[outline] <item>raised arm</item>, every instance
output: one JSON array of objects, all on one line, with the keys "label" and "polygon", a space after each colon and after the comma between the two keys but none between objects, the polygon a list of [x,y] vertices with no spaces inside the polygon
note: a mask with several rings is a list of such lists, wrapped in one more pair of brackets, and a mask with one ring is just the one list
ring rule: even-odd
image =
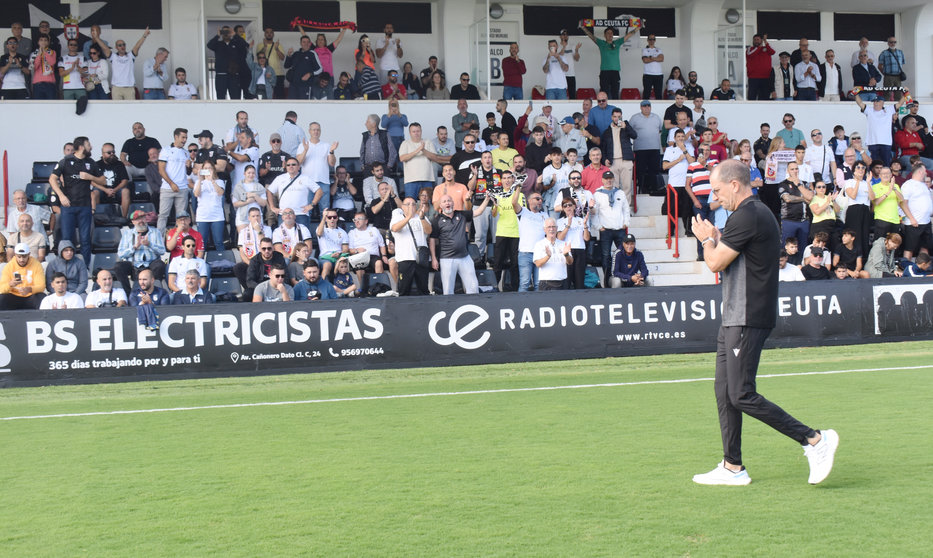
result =
[{"label": "raised arm", "polygon": [[139,50],[149,35],[150,33],[150,28],[147,26],[143,34],[133,47],[131,51],[135,57],[139,55]]}]

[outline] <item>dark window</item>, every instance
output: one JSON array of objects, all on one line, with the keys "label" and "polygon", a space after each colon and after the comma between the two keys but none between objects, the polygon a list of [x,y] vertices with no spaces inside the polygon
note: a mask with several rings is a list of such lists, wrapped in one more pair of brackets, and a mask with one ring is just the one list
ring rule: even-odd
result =
[{"label": "dark window", "polygon": [[[162,29],[162,0],[135,0],[131,2],[108,2],[107,6],[110,10],[112,29],[140,29],[142,21],[152,29]],[[128,44],[127,51],[131,49],[136,40],[127,39]],[[86,23],[82,21],[82,28]]]},{"label": "dark window", "polygon": [[670,38],[676,36],[675,16],[676,10],[672,8],[664,8],[608,7],[607,14],[610,20],[622,15],[631,15],[636,17],[643,18],[646,22],[646,27],[640,31],[640,36],[646,37],[650,34],[660,37]]},{"label": "dark window", "polygon": [[769,40],[797,40],[804,38],[811,40],[820,40],[820,12],[757,11],[757,33],[768,35]]},{"label": "dark window", "polygon": [[593,19],[593,12],[592,7],[586,6],[573,7],[524,5],[523,12],[524,34],[532,36],[550,36],[556,38],[559,34],[561,29],[567,29],[570,35],[584,35],[578,27],[580,19]]},{"label": "dark window", "polygon": [[844,40],[859,41],[863,36],[872,41],[886,41],[888,37],[895,35],[895,14],[868,14],[846,13],[834,13],[834,40]]},{"label": "dark window", "polygon": [[[386,24],[392,22],[395,33],[418,34],[432,34],[432,8],[430,3],[388,2],[356,2],[358,33],[381,34]],[[372,39],[373,47],[375,49],[375,39]]]},{"label": "dark window", "polygon": [[[263,0],[262,7],[263,23],[264,27],[270,27],[275,31],[285,32],[296,31],[291,24],[296,17],[313,21],[330,23],[340,21],[340,12],[339,1],[269,0]],[[312,41],[317,32],[339,32],[339,30],[328,31],[311,29],[305,31],[312,36]]]}]

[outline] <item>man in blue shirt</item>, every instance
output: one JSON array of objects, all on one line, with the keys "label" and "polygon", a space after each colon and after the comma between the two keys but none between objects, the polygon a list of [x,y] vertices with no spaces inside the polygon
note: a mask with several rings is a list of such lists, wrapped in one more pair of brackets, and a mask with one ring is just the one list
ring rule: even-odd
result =
[{"label": "man in blue shirt", "polygon": [[310,259],[305,264],[303,270],[303,280],[296,284],[294,288],[294,301],[302,301],[336,299],[337,297],[336,292],[332,284],[320,276],[320,269],[319,264],[316,260]]}]

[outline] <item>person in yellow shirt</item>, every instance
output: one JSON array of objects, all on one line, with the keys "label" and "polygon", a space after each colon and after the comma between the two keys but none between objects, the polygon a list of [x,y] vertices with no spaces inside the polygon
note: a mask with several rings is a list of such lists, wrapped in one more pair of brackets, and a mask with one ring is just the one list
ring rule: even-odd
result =
[{"label": "person in yellow shirt", "polygon": [[889,233],[899,233],[901,220],[898,211],[899,206],[912,226],[916,226],[917,222],[910,211],[909,207],[898,186],[894,181],[890,168],[884,166],[879,173],[880,182],[872,185],[869,190],[869,198],[874,208],[874,233],[876,239],[885,237]]},{"label": "person in yellow shirt", "polygon": [[29,246],[24,243],[18,243],[14,249],[14,259],[5,265],[0,276],[0,310],[38,309],[44,294],[46,284],[45,277],[41,264],[35,259],[31,257]]},{"label": "person in yellow shirt", "polygon": [[498,147],[492,150],[493,164],[498,171],[503,171],[512,169],[514,157],[519,154],[517,150],[509,146],[509,134],[505,132],[500,132],[497,139]]},{"label": "person in yellow shirt", "polygon": [[524,196],[519,189],[514,189],[514,176],[511,170],[506,169],[501,171],[501,181],[503,192],[496,197],[496,204],[493,208],[492,215],[496,219],[496,235],[493,266],[497,281],[501,282],[504,269],[507,264],[510,274],[509,284],[503,284],[503,291],[518,292],[519,282],[518,249],[519,245],[519,223],[513,204],[513,192],[518,194],[518,202],[521,207],[525,206]]}]

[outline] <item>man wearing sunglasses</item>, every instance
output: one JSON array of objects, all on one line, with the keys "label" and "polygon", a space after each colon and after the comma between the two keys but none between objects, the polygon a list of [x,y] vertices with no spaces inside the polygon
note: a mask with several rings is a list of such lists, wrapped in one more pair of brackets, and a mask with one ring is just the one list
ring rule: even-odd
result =
[{"label": "man wearing sunglasses", "polygon": [[105,57],[107,57],[111,65],[111,94],[113,100],[135,100],[135,73],[134,66],[136,58],[139,54],[139,50],[151,32],[147,26],[143,34],[128,54],[126,50],[126,42],[121,39],[117,39],[115,44],[116,50],[114,51],[100,38],[99,34],[92,35],[92,39],[101,49]]},{"label": "man wearing sunglasses", "polygon": [[[258,257],[251,258],[245,276],[245,285],[243,279],[240,284],[243,288],[243,301],[249,301],[254,300],[254,292],[258,285],[269,280],[271,275],[273,266],[280,265],[283,272],[287,275],[287,261],[282,254],[274,250],[272,237],[265,237],[260,240]],[[286,276],[285,285],[291,283]]]}]

